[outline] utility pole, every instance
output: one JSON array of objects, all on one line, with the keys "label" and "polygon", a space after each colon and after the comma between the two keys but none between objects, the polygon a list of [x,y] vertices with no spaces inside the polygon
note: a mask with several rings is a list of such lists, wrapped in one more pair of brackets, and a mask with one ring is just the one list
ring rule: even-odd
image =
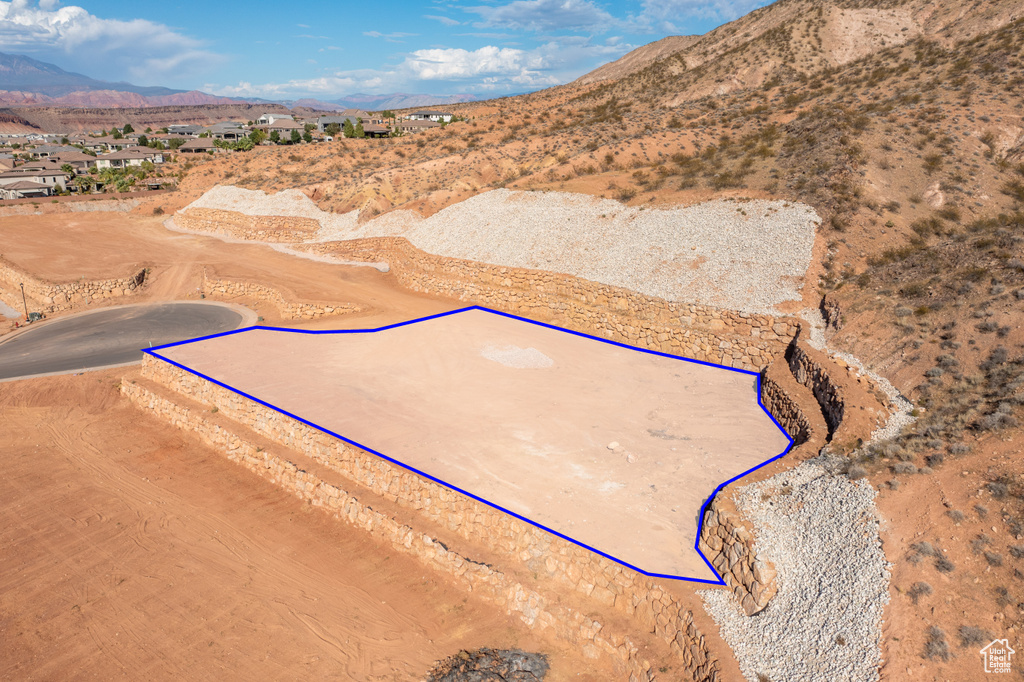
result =
[{"label": "utility pole", "polygon": [[27,306],[27,302],[25,297],[24,284],[20,283],[21,290],[23,298],[23,303],[25,310],[25,319],[27,323],[29,319],[29,314]]}]

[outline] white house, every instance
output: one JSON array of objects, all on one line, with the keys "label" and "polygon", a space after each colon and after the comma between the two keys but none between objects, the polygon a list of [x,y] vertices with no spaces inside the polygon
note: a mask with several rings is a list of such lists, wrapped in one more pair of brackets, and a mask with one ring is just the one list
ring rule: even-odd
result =
[{"label": "white house", "polygon": [[294,121],[294,117],[291,115],[285,114],[263,113],[255,122],[256,125],[264,126],[271,125],[276,121],[280,121],[285,120],[290,121]]},{"label": "white house", "polygon": [[96,157],[96,165],[97,169],[112,168],[125,168],[131,166],[141,166],[143,162],[148,161],[152,163],[163,163],[164,159],[162,152],[148,148],[133,147],[129,149],[113,152]]},{"label": "white house", "polygon": [[7,200],[29,198],[39,198],[52,196],[53,192],[51,187],[39,183],[25,180],[8,184],[0,185],[0,197]]},{"label": "white house", "polygon": [[407,119],[412,120],[429,120],[435,122],[441,122],[450,123],[453,117],[453,114],[448,112],[430,111],[418,111],[407,116]]},{"label": "white house", "polygon": [[33,182],[51,188],[51,191],[64,190],[68,175],[62,171],[58,170],[40,169],[34,169],[22,171],[16,170],[0,173],[0,189],[13,184],[24,181]]}]

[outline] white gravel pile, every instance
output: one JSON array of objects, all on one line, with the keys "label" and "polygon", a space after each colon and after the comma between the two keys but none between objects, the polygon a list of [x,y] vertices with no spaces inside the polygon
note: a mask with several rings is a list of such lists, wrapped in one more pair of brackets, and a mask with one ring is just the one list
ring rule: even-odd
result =
[{"label": "white gravel pile", "polygon": [[822,465],[812,460],[768,480],[740,488],[736,495],[739,508],[757,527],[757,552],[776,566],[779,591],[765,610],[751,618],[745,615],[728,590],[700,591],[706,609],[718,623],[747,680],[769,679],[773,682],[831,682],[835,680],[871,681],[879,678],[881,626],[884,607],[888,603],[889,565],[881,548],[874,490],[869,484],[829,473]]},{"label": "white gravel pile", "polygon": [[238,211],[252,215],[278,215],[316,218],[322,226],[317,241],[401,235],[426,252],[506,266],[540,269],[568,274],[670,300],[700,303],[749,312],[772,312],[778,303],[799,299],[819,219],[810,206],[783,202],[718,200],[681,208],[647,210],[585,195],[555,192],[523,192],[500,189],[480,194],[425,219],[410,211],[393,212],[359,225],[354,212],[342,215],[323,213],[303,194],[295,189],[273,195],[218,185],[190,206]]},{"label": "white gravel pile", "polygon": [[541,369],[553,366],[554,361],[542,352],[533,347],[521,348],[513,345],[501,346],[488,345],[481,349],[481,356],[485,358],[511,368],[522,369]]},{"label": "white gravel pile", "polygon": [[273,194],[268,194],[261,190],[250,190],[228,185],[217,185],[183,209],[200,208],[234,211],[248,215],[300,217],[320,220],[325,214],[312,200],[299,190],[295,189],[284,190]]}]

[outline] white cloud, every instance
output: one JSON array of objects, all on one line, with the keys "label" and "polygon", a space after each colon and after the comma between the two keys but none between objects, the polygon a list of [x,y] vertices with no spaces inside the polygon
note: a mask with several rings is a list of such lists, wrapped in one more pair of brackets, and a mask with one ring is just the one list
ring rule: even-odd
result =
[{"label": "white cloud", "polygon": [[619,23],[616,19],[589,0],[516,0],[508,4],[494,7],[480,6],[465,8],[465,11],[480,15],[483,20],[478,25],[483,26],[532,31],[562,31],[571,30],[604,31]]},{"label": "white cloud", "polygon": [[456,26],[462,23],[452,18],[438,15],[424,15],[424,18],[440,22],[441,23],[446,26]]},{"label": "white cloud", "polygon": [[362,34],[366,36],[376,38],[384,38],[387,42],[398,43],[404,42],[403,38],[414,37],[419,34],[401,32],[383,33],[376,31],[369,31]]},{"label": "white cloud", "polygon": [[405,60],[400,68],[408,69],[416,79],[427,80],[453,80],[471,78],[484,75],[496,75],[528,78],[547,66],[546,61],[538,54],[516,49],[487,46],[472,51],[458,48],[426,49],[414,51]]},{"label": "white cloud", "polygon": [[77,6],[58,7],[56,0],[42,0],[37,4],[24,0],[14,0],[10,2],[0,2],[0,50],[48,54],[88,54],[96,66],[107,71],[106,77],[128,77],[150,81],[161,78],[170,72],[189,72],[212,66],[222,61],[222,57],[206,50],[200,41],[176,32],[164,25],[140,19],[126,21],[100,18]]},{"label": "white cloud", "polygon": [[235,86],[205,85],[206,91],[225,96],[294,99],[309,96],[328,98],[357,92],[384,93],[403,91],[514,92],[537,89],[568,82],[594,67],[596,62],[617,58],[635,47],[614,36],[597,45],[581,35],[554,39],[533,49],[527,50],[489,45],[475,50],[452,48],[433,48],[417,50],[407,54],[400,63],[391,67],[353,71],[338,71],[310,79],[294,79],[286,82],[255,85],[250,82],[242,82]]}]

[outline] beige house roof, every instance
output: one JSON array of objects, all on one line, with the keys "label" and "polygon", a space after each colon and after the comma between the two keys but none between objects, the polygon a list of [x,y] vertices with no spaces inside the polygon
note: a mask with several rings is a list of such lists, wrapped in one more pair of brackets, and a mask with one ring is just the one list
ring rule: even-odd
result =
[{"label": "beige house roof", "polygon": [[302,129],[304,128],[303,124],[298,123],[292,120],[275,120],[273,123],[259,126],[260,128],[264,128],[268,130],[281,130]]},{"label": "beige house roof", "polygon": [[212,138],[195,138],[187,142],[179,147],[179,150],[204,150],[217,148]]},{"label": "beige house roof", "polygon": [[34,182],[28,181],[20,181],[3,186],[3,189],[10,190],[50,190],[49,186]]},{"label": "beige house roof", "polygon": [[140,148],[134,147],[129,149],[121,150],[102,155],[98,157],[99,159],[118,160],[147,159],[153,158],[161,153],[153,149],[144,151]]}]

